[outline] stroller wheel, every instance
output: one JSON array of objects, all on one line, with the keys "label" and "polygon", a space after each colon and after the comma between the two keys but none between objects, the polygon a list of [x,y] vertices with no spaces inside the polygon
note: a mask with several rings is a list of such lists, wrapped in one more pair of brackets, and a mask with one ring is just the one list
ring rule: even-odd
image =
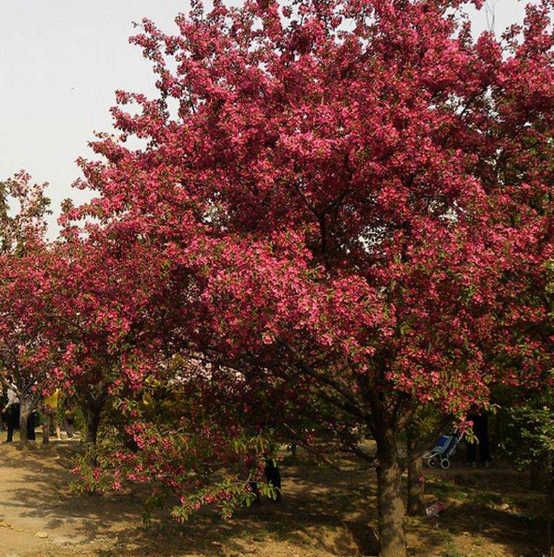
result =
[{"label": "stroller wheel", "polygon": [[438,464],[438,460],[436,456],[432,457],[428,460],[428,466],[431,468],[436,468]]},{"label": "stroller wheel", "polygon": [[443,459],[442,459],[440,463],[442,469],[446,470],[450,468],[451,464],[449,459],[447,458]]}]

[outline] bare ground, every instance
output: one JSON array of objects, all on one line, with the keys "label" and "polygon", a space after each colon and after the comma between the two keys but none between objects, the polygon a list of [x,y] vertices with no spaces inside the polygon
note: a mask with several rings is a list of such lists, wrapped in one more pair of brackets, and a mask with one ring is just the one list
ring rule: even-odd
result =
[{"label": "bare ground", "polygon": [[[157,519],[148,530],[141,525],[141,498],[136,494],[109,497],[69,495],[67,488],[73,478],[68,470],[71,457],[78,445],[69,442],[53,443],[48,447],[22,452],[15,446],[0,445],[0,556],[39,557],[235,557],[246,555],[265,557],[313,557],[375,555],[377,550],[375,535],[375,479],[373,471],[338,473],[306,462],[282,467],[284,498],[280,504],[265,501],[260,505],[240,510],[232,520],[224,522],[209,513],[200,515],[184,526]],[[543,495],[528,489],[527,477],[504,467],[495,467],[488,470],[467,470],[460,464],[447,471],[426,471],[429,504],[438,500],[446,505],[446,511],[437,518],[408,518],[410,554],[421,557],[540,557],[544,548]]]}]

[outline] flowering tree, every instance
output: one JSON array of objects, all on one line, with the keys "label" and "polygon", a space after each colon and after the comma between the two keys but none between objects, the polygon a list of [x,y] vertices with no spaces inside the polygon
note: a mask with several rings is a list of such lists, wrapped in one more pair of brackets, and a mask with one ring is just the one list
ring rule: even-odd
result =
[{"label": "flowering tree", "polygon": [[[379,526],[382,556],[406,556],[398,438],[420,404],[434,405],[444,414],[462,419],[470,407],[486,404],[492,382],[528,379],[548,362],[542,349],[521,351],[527,342],[524,325],[518,340],[504,334],[510,323],[524,324],[527,308],[517,308],[521,268],[529,269],[534,258],[544,258],[552,247],[551,211],[536,211],[529,199],[551,206],[553,76],[550,2],[529,8],[524,30],[512,28],[501,42],[488,33],[474,40],[455,0],[382,0],[298,1],[284,7],[268,0],[234,9],[217,2],[207,15],[196,2],[189,17],[178,16],[178,35],[165,35],[149,20],[133,41],[142,47],[158,76],[159,99],[120,92],[113,113],[120,138],[100,138],[93,147],[107,162],[81,162],[85,177],[82,185],[100,192],[94,203],[68,213],[68,217],[96,217],[99,229],[146,240],[166,262],[171,281],[172,337],[230,365],[275,377],[319,400],[374,437],[377,445]],[[525,358],[525,366],[497,365],[499,352]],[[130,135],[146,140],[146,148],[133,150],[124,145]],[[372,461],[356,443],[349,444],[353,452]]]},{"label": "flowering tree", "polygon": [[159,331],[163,325],[159,320],[160,311],[166,306],[158,300],[166,278],[155,251],[136,241],[128,242],[123,238],[104,235],[98,231],[81,236],[75,228],[67,225],[63,231],[63,241],[57,246],[56,257],[61,261],[53,303],[56,308],[56,335],[64,350],[62,372],[68,388],[72,390],[84,414],[86,422],[86,442],[96,444],[102,411],[113,390],[123,383],[134,390],[139,389],[150,367],[149,350],[157,350],[149,331]]},{"label": "flowering tree", "polygon": [[0,184],[0,364],[4,386],[13,389],[20,400],[20,439],[25,444],[27,440],[27,420],[39,402],[43,392],[47,392],[57,380],[60,349],[52,333],[53,314],[52,297],[52,279],[57,263],[45,238],[46,226],[44,218],[48,211],[49,200],[44,196],[45,185],[32,184],[30,176],[21,171],[15,177]]}]

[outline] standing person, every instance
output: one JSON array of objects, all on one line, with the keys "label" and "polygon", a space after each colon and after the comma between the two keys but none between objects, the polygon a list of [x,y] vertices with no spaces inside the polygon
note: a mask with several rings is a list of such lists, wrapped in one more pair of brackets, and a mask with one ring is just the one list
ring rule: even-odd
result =
[{"label": "standing person", "polygon": [[[7,392],[7,396],[8,400],[6,405],[1,412],[5,413],[7,417],[8,432],[6,442],[13,442],[13,432],[20,429],[20,401],[16,391],[16,387],[13,383],[13,379],[9,379],[11,387],[8,387]],[[36,439],[35,434],[35,412],[33,411],[29,416],[27,422],[27,439],[33,441]]]},{"label": "standing person", "polygon": [[63,411],[63,415],[64,427],[66,431],[68,438],[72,439],[74,435],[74,424],[75,420],[74,411],[72,407],[68,405],[67,398],[64,402],[64,406],[66,406]]},{"label": "standing person", "polygon": [[56,389],[52,394],[44,399],[42,411],[43,417],[43,438],[42,440],[43,444],[48,444],[49,440],[51,425],[54,424],[57,440],[61,440],[61,433],[58,415],[60,389]]},{"label": "standing person", "polygon": [[[4,386],[0,384],[0,408],[4,408],[5,404],[7,403],[7,399],[6,390]],[[7,417],[4,413],[0,411],[0,430],[2,431],[7,430]]]},{"label": "standing person", "polygon": [[13,441],[13,434],[16,429],[19,429],[20,407],[20,403],[11,379],[9,378],[10,385],[7,389],[7,402],[1,413],[6,417],[7,433],[7,438],[5,442],[9,443]]},{"label": "standing person", "polygon": [[35,430],[36,412],[37,411],[33,410],[28,417],[27,424],[27,439],[30,441],[35,441],[36,439]]},{"label": "standing person", "polygon": [[[280,502],[282,497],[281,490],[281,478],[280,473],[276,459],[267,457],[263,460],[265,461],[264,472],[266,483],[274,488],[275,492],[275,497],[271,497],[273,501]],[[249,481],[250,490],[256,495],[256,503],[260,503],[261,499],[260,489],[257,481]]]},{"label": "standing person", "polygon": [[277,461],[275,458],[266,458],[265,462],[264,473],[268,484],[270,484],[275,490],[275,501],[280,502],[282,497],[281,492],[281,477]]},{"label": "standing person", "polygon": [[473,421],[473,429],[475,441],[471,443],[467,442],[467,460],[469,465],[474,468],[477,466],[477,444],[479,447],[479,454],[481,463],[484,467],[488,468],[490,464],[490,454],[488,428],[488,414],[483,410],[481,413],[473,412],[468,415],[468,420]]},{"label": "standing person", "polygon": [[[281,477],[276,456],[278,447],[274,443],[268,448],[264,457],[264,475],[267,484],[275,489],[274,497],[270,497],[273,501],[280,502],[282,497],[281,482]],[[250,482],[251,491],[256,495],[256,502],[260,503],[260,492],[258,482]],[[258,435],[263,435],[264,431],[263,426],[258,426]],[[269,432],[274,430],[274,424],[270,424],[269,428]]]}]

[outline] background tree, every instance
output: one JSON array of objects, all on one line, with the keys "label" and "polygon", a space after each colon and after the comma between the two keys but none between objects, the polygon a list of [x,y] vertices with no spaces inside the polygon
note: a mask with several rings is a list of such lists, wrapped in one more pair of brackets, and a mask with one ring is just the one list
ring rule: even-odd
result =
[{"label": "background tree", "polygon": [[547,538],[548,556],[553,554],[552,522],[554,517],[554,411],[552,403],[553,396],[550,378],[549,388],[542,392],[528,393],[525,399],[511,409],[508,436],[504,447],[518,466],[522,469],[529,470],[533,468],[542,471],[546,479]]},{"label": "background tree", "polygon": [[63,373],[69,389],[73,392],[86,420],[86,443],[96,443],[102,411],[113,390],[121,383],[139,389],[150,364],[148,350],[154,346],[150,332],[155,331],[158,338],[164,325],[158,320],[159,308],[165,308],[158,298],[165,279],[161,262],[154,252],[138,242],[126,242],[124,238],[92,233],[82,238],[69,226],[64,229],[63,240],[57,247],[57,257],[63,262],[57,279],[55,304],[57,308],[56,330],[59,342],[64,346]]},{"label": "background tree", "polygon": [[[165,504],[172,505],[172,515],[182,522],[202,507],[216,508],[225,517],[229,517],[237,505],[250,505],[256,498],[255,484],[259,485],[260,493],[276,498],[275,487],[261,480],[266,459],[275,456],[273,438],[275,427],[274,405],[267,404],[268,385],[246,385],[244,376],[231,369],[215,369],[204,361],[175,355],[167,361],[160,353],[158,373],[152,372],[138,391],[122,383],[118,385],[106,426],[108,434],[98,446],[89,448],[77,467],[87,490],[121,489],[126,483],[147,484],[153,489],[145,510],[147,519],[153,507]],[[246,414],[249,420],[241,419]]]},{"label": "background tree", "polygon": [[45,238],[46,228],[45,217],[48,212],[49,201],[44,194],[45,185],[33,184],[28,174],[21,172],[14,177],[0,184],[0,362],[4,386],[14,390],[20,400],[20,438],[23,443],[27,442],[27,420],[44,394],[57,380],[60,350],[53,333],[52,278],[55,273],[57,263]]}]

